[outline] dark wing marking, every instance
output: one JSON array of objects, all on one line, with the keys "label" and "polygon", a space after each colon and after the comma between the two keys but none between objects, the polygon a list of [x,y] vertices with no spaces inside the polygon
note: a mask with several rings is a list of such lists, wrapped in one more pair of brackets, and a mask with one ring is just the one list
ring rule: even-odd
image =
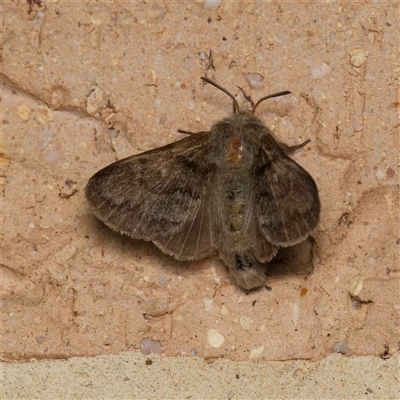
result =
[{"label": "dark wing marking", "polygon": [[[200,256],[204,257],[213,253],[209,216],[208,204],[203,203],[212,170],[207,163],[207,156],[210,137],[209,133],[202,132],[194,134],[174,143],[135,156],[129,157],[112,164],[96,173],[89,181],[86,188],[86,196],[95,215],[107,225],[116,231],[137,239],[151,240],[164,251],[181,259],[194,259]],[[200,230],[196,238],[195,229]]]},{"label": "dark wing marking", "polygon": [[260,229],[267,240],[275,246],[291,246],[304,240],[316,227],[319,221],[320,205],[317,187],[313,179],[303,168],[290,158],[284,152],[270,135],[266,132],[261,141],[261,148],[255,173],[257,182],[257,215]]}]

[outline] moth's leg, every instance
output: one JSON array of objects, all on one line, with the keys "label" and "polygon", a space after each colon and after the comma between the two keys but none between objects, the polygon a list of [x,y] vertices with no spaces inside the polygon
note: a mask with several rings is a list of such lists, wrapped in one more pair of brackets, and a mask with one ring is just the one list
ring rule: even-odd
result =
[{"label": "moth's leg", "polygon": [[280,147],[283,149],[286,154],[290,154],[303,147],[310,143],[310,139],[308,139],[302,143],[298,145],[289,146],[281,142],[279,142]]},{"label": "moth's leg", "polygon": [[212,132],[208,131],[192,132],[184,130],[178,129],[178,131],[179,133],[191,135],[194,134],[206,133],[210,134]]}]

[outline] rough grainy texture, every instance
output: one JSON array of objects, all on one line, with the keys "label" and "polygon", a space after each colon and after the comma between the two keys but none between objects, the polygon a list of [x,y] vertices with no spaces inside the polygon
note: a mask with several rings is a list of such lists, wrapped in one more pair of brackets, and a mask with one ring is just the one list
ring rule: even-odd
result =
[{"label": "rough grainy texture", "polygon": [[[154,350],[165,355],[196,355],[206,359],[265,360],[322,359],[337,349],[350,355],[391,356],[398,352],[399,321],[398,288],[399,217],[398,212],[398,129],[399,30],[398,3],[295,3],[221,2],[219,7],[204,10],[202,3],[70,3],[3,3],[2,183],[2,357],[11,360],[114,354],[130,349]],[[90,176],[113,161],[181,139],[176,130],[204,131],[231,111],[231,102],[225,94],[202,84],[199,78],[205,75],[224,85],[244,100],[237,84],[253,99],[282,90],[290,90],[292,95],[261,104],[256,113],[283,143],[297,144],[311,138],[311,143],[292,157],[312,175],[318,185],[322,208],[320,225],[313,239],[281,252],[267,276],[267,287],[248,295],[234,287],[224,266],[215,258],[200,262],[178,262],[162,254],[154,245],[122,237],[101,225],[91,213],[82,192]],[[356,278],[357,282],[357,301],[347,293]],[[262,75],[255,85],[252,73]]]},{"label": "rough grainy texture", "polygon": [[398,374],[399,357],[395,356],[388,361],[373,357],[346,357],[339,355],[332,355],[318,362],[311,362],[302,360],[279,362],[235,362],[221,359],[209,364],[198,358],[165,358],[157,356],[146,357],[139,354],[127,353],[120,355],[65,360],[33,362],[22,364],[4,364],[2,399],[121,399],[251,399],[394,399],[399,399]]}]

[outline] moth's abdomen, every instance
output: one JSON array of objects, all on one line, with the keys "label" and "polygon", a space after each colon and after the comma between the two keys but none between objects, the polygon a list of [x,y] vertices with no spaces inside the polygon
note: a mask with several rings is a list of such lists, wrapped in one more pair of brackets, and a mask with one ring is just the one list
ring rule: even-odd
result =
[{"label": "moth's abdomen", "polygon": [[251,251],[243,251],[245,252],[225,253],[220,253],[220,256],[224,263],[227,265],[232,276],[238,285],[244,289],[249,290],[260,286],[264,283],[266,278],[265,274],[266,270],[266,266],[258,262]]},{"label": "moth's abdomen", "polygon": [[226,205],[227,225],[228,231],[232,233],[235,244],[239,244],[243,237],[243,230],[247,203],[245,186],[243,183],[243,168],[246,162],[243,143],[241,137],[234,135],[227,140],[225,158],[225,168],[228,170],[226,182],[226,188],[224,197],[224,201]]},{"label": "moth's abdomen", "polygon": [[246,201],[243,189],[239,188],[234,189],[230,190],[227,200],[228,205],[229,227],[230,232],[234,232],[235,233],[236,240],[240,240],[241,235],[240,233],[243,229],[246,207]]}]

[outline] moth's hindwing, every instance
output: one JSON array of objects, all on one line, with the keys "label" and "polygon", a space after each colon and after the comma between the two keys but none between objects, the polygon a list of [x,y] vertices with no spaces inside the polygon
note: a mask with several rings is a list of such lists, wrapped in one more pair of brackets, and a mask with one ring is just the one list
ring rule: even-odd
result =
[{"label": "moth's hindwing", "polygon": [[257,196],[257,210],[259,226],[266,239],[275,246],[291,246],[304,240],[316,227],[319,221],[320,205],[317,187],[311,175],[288,156],[270,135],[266,133],[261,140],[261,147],[256,172],[256,178],[258,191]]},{"label": "moth's hindwing", "polygon": [[204,196],[200,202],[197,202],[196,208],[190,217],[186,221],[179,232],[169,236],[159,238],[152,241],[165,253],[171,255],[180,260],[198,260],[213,255],[216,251],[214,247],[213,222],[213,204],[211,200],[210,191],[206,188]]},{"label": "moth's hindwing", "polygon": [[258,228],[256,233],[251,250],[252,250],[257,260],[261,263],[266,263],[270,261],[276,254],[278,250],[277,247],[273,246],[270,242],[268,242],[262,233]]},{"label": "moth's hindwing", "polygon": [[123,159],[110,165],[96,173],[89,181],[86,188],[86,196],[96,216],[114,230],[136,239],[151,240],[165,252],[179,259],[198,259],[211,255],[214,251],[212,246],[210,213],[211,205],[207,204],[206,195],[211,169],[207,161],[210,137],[209,133],[203,132],[193,134],[177,142],[134,156]]}]

